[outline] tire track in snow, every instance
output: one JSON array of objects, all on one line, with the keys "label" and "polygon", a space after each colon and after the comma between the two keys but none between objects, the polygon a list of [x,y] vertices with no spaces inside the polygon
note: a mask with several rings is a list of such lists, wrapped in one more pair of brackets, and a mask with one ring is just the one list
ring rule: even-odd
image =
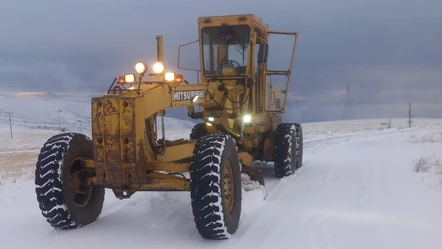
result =
[{"label": "tire track in snow", "polygon": [[14,151],[0,151],[0,155],[17,154],[31,153],[35,153],[37,154],[41,151],[39,150],[16,150]]},{"label": "tire track in snow", "polygon": [[[366,205],[379,205],[386,204],[377,198],[377,203],[373,203],[373,192],[382,193],[380,186],[377,182],[381,173],[378,168],[357,158],[350,161],[343,167],[341,160],[346,161],[345,154],[346,149],[360,144],[365,145],[359,150],[362,155],[366,151],[365,144],[369,147],[387,138],[413,132],[417,129],[406,129],[393,132],[374,132],[329,139],[305,143],[305,164],[294,175],[281,179],[269,189],[266,187],[265,203],[257,215],[253,217],[254,221],[249,227],[243,228],[244,238],[249,243],[239,243],[236,249],[245,246],[258,248],[268,246],[267,241],[276,241],[283,236],[272,230],[280,230],[289,218],[280,214],[302,214],[300,219],[295,219],[293,226],[294,232],[299,231],[303,234],[308,234],[307,238],[297,238],[304,240],[296,246],[303,248],[335,248],[327,241],[333,241],[339,238],[338,244],[345,243],[340,233],[336,234],[336,227],[340,225],[339,220],[343,219],[344,223],[349,222],[361,222],[357,226],[362,226],[371,219],[381,219],[375,214],[365,210],[371,207]],[[386,236],[375,229],[368,235],[357,235],[368,237],[375,240],[372,244],[382,246],[382,238]],[[294,206],[287,206],[291,201],[284,202],[286,198],[296,201]],[[264,233],[261,229],[268,231],[266,235],[274,238],[261,238]],[[385,223],[391,225],[394,220],[386,220]],[[279,210],[275,213],[268,213],[274,208]],[[253,238],[260,237],[257,241],[249,239]],[[340,155],[339,160],[335,161],[337,155]]]}]

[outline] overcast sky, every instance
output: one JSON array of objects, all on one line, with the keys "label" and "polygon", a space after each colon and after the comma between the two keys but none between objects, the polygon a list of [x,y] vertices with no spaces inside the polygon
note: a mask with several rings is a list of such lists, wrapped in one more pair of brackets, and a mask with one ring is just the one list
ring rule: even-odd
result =
[{"label": "overcast sky", "polygon": [[[290,104],[286,117],[287,120],[313,121],[339,119],[342,115],[347,83],[351,83],[352,113],[355,118],[383,117],[387,118],[407,115],[409,100],[414,103],[416,116],[429,117],[442,117],[442,1],[438,0],[275,0],[263,2],[259,0],[88,0],[65,1],[44,0],[2,0],[0,7],[0,91],[10,90],[33,91],[60,91],[83,87],[83,91],[105,92],[115,76],[133,70],[133,64],[139,60],[151,63],[156,59],[155,35],[164,34],[166,65],[173,69],[176,63],[177,45],[197,39],[197,16],[249,13],[256,14],[273,29],[299,31],[299,40],[291,88],[291,92],[300,102]],[[187,62],[191,64],[198,62],[197,57],[186,55]],[[182,72],[189,78],[195,74],[191,72]]]}]

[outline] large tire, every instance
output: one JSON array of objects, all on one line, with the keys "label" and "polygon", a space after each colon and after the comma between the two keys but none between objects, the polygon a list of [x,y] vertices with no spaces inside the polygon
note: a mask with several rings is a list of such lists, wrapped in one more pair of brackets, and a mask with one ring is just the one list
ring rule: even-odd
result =
[{"label": "large tire", "polygon": [[280,178],[291,175],[302,165],[302,146],[301,148],[302,140],[299,134],[302,134],[301,124],[294,124],[282,123],[284,124],[279,124],[276,130],[274,140],[274,168],[276,177]]},{"label": "large tire", "polygon": [[[64,133],[52,137],[45,143],[41,150],[36,164],[35,179],[37,200],[42,214],[50,225],[56,229],[64,230],[78,228],[86,225],[96,220],[100,214],[103,206],[105,190],[101,187],[87,187],[84,195],[76,194],[71,193],[71,179],[72,173],[84,169],[84,166],[79,158],[93,158],[93,145],[91,140],[85,135],[74,133]],[[80,173],[86,172],[84,170]]]},{"label": "large tire", "polygon": [[296,164],[295,168],[298,169],[302,167],[303,165],[303,132],[301,124],[295,123],[294,122],[296,134],[297,143],[296,141]]},{"label": "large tire", "polygon": [[208,134],[207,128],[206,127],[204,123],[198,123],[193,127],[191,131],[190,138],[192,140],[196,140]]},{"label": "large tire", "polygon": [[219,240],[228,238],[235,233],[238,227],[241,213],[242,190],[241,181],[241,167],[238,156],[235,141],[228,135],[219,134],[205,136],[198,141],[191,161],[190,170],[191,206],[197,230],[203,238]]}]

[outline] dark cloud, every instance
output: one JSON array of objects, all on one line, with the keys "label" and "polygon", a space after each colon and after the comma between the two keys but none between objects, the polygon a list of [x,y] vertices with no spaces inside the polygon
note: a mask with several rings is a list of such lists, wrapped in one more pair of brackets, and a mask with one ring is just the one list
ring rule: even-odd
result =
[{"label": "dark cloud", "polygon": [[[24,91],[72,91],[76,89],[104,92],[115,76],[132,70],[133,64],[140,59],[151,65],[155,58],[155,35],[164,34],[166,64],[175,69],[178,45],[197,38],[197,16],[248,13],[255,13],[274,29],[299,31],[300,35],[292,82],[291,95],[297,99],[289,108],[299,120],[324,120],[340,118],[345,97],[347,82],[351,84],[352,101],[354,108],[362,108],[357,114],[362,117],[403,113],[401,108],[409,101],[419,102],[421,114],[425,116],[440,115],[441,105],[438,94],[442,92],[442,22],[442,2],[438,0],[370,0],[338,1],[316,0],[277,0],[262,2],[251,0],[236,1],[184,0],[73,1],[69,2],[50,0],[33,1],[29,0],[3,0],[0,10],[0,32],[2,36],[0,43],[0,89],[16,89]],[[186,65],[195,66],[198,62],[197,57],[188,53],[182,58]],[[273,50],[277,56],[286,54],[286,50]],[[194,73],[184,72],[192,80],[196,80]]]}]

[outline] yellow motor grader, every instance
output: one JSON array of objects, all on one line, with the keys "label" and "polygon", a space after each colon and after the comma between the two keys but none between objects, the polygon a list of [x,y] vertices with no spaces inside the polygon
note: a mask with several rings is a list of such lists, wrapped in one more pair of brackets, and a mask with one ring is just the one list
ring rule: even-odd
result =
[{"label": "yellow motor grader", "polygon": [[[37,199],[42,213],[48,223],[56,229],[74,229],[89,224],[97,219],[103,208],[105,188],[111,189],[118,199],[130,198],[136,191],[190,191],[192,211],[197,230],[204,239],[226,239],[236,232],[240,220],[242,195],[241,174],[245,173],[253,180],[265,184],[259,170],[252,167],[255,161],[273,162],[275,175],[279,178],[293,174],[302,165],[303,143],[302,126],[298,123],[281,123],[285,109],[298,36],[297,32],[272,31],[256,16],[250,14],[225,16],[198,17],[199,39],[193,43],[199,44],[199,82],[191,85],[182,75],[169,70],[164,64],[162,36],[157,36],[157,60],[153,65],[150,73],[145,63],[140,62],[135,65],[135,73],[130,73],[117,77],[103,96],[92,98],[92,139],[80,133],[63,133],[52,137],[43,145],[36,164],[35,179]],[[190,137],[172,141],[166,139],[164,120],[166,109],[187,107],[190,118],[201,120],[191,131]],[[275,70],[268,68],[268,55],[282,49],[269,44],[269,36],[288,36],[294,38],[288,67]],[[285,80],[277,84],[271,81],[271,76],[280,76]]]}]

